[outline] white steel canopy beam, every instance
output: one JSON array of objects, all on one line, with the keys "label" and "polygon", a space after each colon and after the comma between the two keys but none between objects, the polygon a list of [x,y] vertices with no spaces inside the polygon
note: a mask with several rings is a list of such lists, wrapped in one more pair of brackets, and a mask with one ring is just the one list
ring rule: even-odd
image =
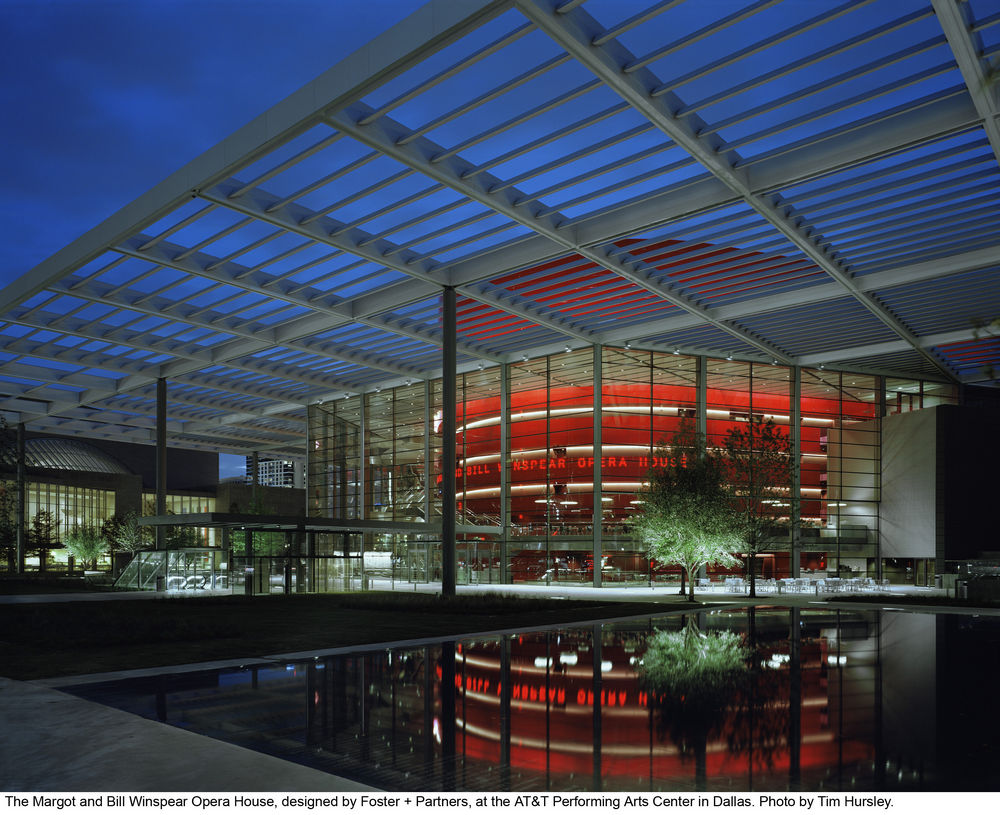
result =
[{"label": "white steel canopy beam", "polygon": [[[967,130],[977,123],[977,113],[967,96],[946,99],[929,106],[905,112],[878,126],[869,125],[800,145],[786,153],[744,165],[748,182],[755,193],[763,194],[892,154],[934,138]],[[659,193],[640,197],[570,223],[581,245],[593,246],[625,236],[642,233],[695,213],[729,205],[740,200],[734,191],[713,175],[688,181]],[[513,242],[473,258],[457,260],[440,271],[458,285],[543,262],[559,254],[558,248],[539,235]]]},{"label": "white steel canopy beam", "polygon": [[842,286],[870,312],[947,376],[954,379],[955,373],[920,345],[918,338],[870,297],[858,290],[850,276],[796,225],[789,220],[783,206],[754,192],[745,172],[730,162],[731,150],[716,137],[701,138],[698,134],[702,122],[695,114],[679,120],[673,113],[670,106],[680,109],[680,101],[667,94],[653,98],[652,93],[661,83],[644,67],[626,74],[626,70],[636,59],[615,39],[598,46],[592,44],[604,31],[583,9],[556,15],[553,0],[516,0],[515,4],[529,19],[654,124],[667,136],[693,156]]},{"label": "white steel canopy beam", "polygon": [[978,113],[996,159],[1000,163],[1000,109],[996,77],[987,75],[979,46],[976,42],[979,38],[978,34],[973,33],[967,4],[956,0],[931,0],[938,19]]},{"label": "white steel canopy beam", "polygon": [[[377,239],[356,227],[341,232],[342,224],[327,218],[315,218],[311,211],[297,205],[292,205],[275,210],[270,207],[276,197],[257,189],[234,200],[229,193],[230,184],[222,184],[214,188],[200,192],[202,197],[241,212],[282,227],[288,231],[304,235],[375,263],[415,278],[417,282],[433,284],[435,293],[448,283],[436,271],[439,264],[398,247],[385,239]],[[514,296],[506,300],[493,299],[489,292],[459,288],[458,293],[511,312],[563,334],[590,342],[590,335],[586,330],[536,308]],[[496,361],[496,355],[488,349],[469,346],[459,341],[458,348],[460,352]],[[368,132],[389,118],[381,117],[373,124],[363,129]],[[347,322],[360,319],[355,313]],[[382,300],[382,311],[387,307]],[[440,345],[440,337],[434,341]],[[415,146],[407,145],[400,150]]]},{"label": "white steel canopy beam", "polygon": [[[798,360],[799,365],[806,366],[845,361],[912,350],[909,344],[898,340],[840,349],[834,351],[800,356]],[[965,329],[924,336],[919,339],[924,348],[928,348],[976,339],[975,328]]]},{"label": "white steel canopy beam", "polygon": [[[530,196],[489,173],[483,172],[464,159],[454,155],[435,163],[434,158],[447,151],[425,137],[411,137],[413,132],[388,117],[382,117],[366,126],[359,125],[371,111],[365,104],[357,103],[347,108],[329,111],[325,118],[338,130],[439,182],[519,224],[526,226],[566,251],[570,250],[680,307],[698,314],[721,330],[779,360],[788,361],[786,353],[738,327],[713,320],[701,307],[656,281],[652,271],[639,261],[621,262],[610,249],[592,249],[579,244],[572,229],[566,229],[561,214],[538,210],[535,206],[522,204],[531,200]],[[589,343],[594,341],[593,332],[577,329],[570,334]]]}]

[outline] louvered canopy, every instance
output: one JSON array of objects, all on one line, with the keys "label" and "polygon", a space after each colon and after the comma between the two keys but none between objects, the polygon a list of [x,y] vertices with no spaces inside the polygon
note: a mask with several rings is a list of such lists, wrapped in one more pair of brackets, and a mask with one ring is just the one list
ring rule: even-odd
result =
[{"label": "louvered canopy", "polygon": [[458,292],[458,366],[465,370],[593,344],[620,345],[969,382],[1000,361],[998,339],[974,327],[1000,316],[1000,112],[994,66],[1000,58],[1000,13],[989,0],[814,2],[663,2],[645,6],[608,0],[434,0],[0,292],[0,409],[30,422],[32,430],[140,441],[153,439],[156,378],[167,377],[171,444],[227,452],[302,455],[308,403],[440,376],[442,286]]}]

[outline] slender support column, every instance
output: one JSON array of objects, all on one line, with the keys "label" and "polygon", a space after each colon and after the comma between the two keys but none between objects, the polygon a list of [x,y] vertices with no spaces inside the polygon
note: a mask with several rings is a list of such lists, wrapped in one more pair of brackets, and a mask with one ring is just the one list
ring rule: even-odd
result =
[{"label": "slender support column", "polygon": [[696,387],[696,432],[701,436],[707,440],[707,373],[708,359],[704,356],[699,356],[697,360]]},{"label": "slender support column", "polygon": [[251,477],[252,493],[253,511],[257,512],[259,508],[257,505],[259,497],[259,489],[260,483],[259,470],[260,464],[258,451],[253,451],[251,458],[251,464],[252,472]]},{"label": "slender support column", "polygon": [[316,591],[316,574],[317,564],[316,560],[315,533],[311,531],[305,532],[307,565],[308,570],[307,575],[307,590],[311,593]]},{"label": "slender support column", "polygon": [[432,402],[432,390],[430,380],[424,380],[424,424],[423,447],[423,482],[424,486],[423,505],[423,517],[426,524],[431,518],[431,503],[434,486],[431,456],[431,446],[430,441],[432,429],[432,417],[433,413]]},{"label": "slender support column", "polygon": [[16,472],[16,536],[16,571],[19,575],[24,573],[25,561],[25,555],[27,547],[26,508],[26,487],[25,454],[26,434],[24,422],[20,422],[17,427]]},{"label": "slender support column", "polygon": [[257,584],[258,578],[254,555],[254,532],[250,529],[244,529],[244,538],[246,563],[245,568],[245,594],[249,595],[253,595],[257,593]]},{"label": "slender support column", "polygon": [[602,500],[602,470],[601,466],[602,450],[602,345],[596,344],[593,348],[593,497],[593,584],[595,588],[601,588],[603,543],[602,536],[603,517]]},{"label": "slender support column", "polygon": [[792,464],[791,473],[791,501],[791,542],[790,559],[791,577],[800,578],[801,562],[801,543],[802,539],[801,528],[801,368],[796,366],[792,367],[790,426]]},{"label": "slender support column", "polygon": [[[307,407],[307,419],[305,425],[305,457],[303,483],[305,490],[303,510],[303,517],[309,517],[309,511],[310,493],[314,486],[310,481],[312,454],[312,435],[311,431],[312,417],[316,415],[317,409],[312,406]],[[319,487],[318,481],[315,487]]]},{"label": "slender support column", "polygon": [[[875,376],[876,398],[878,421],[878,464],[876,472],[878,489],[877,494],[878,498],[876,511],[878,523],[876,538],[875,565],[875,578],[880,584],[883,578],[883,564],[881,540],[881,514],[882,460],[884,419],[887,414],[886,391],[886,378],[882,376]],[[943,571],[944,562],[935,560],[934,572]],[[928,575],[927,580],[934,580],[933,576]],[[921,393],[923,388],[923,382],[921,382]]]},{"label": "slender support column", "polygon": [[441,549],[442,561],[442,582],[441,591],[443,596],[454,596],[456,581],[455,523],[456,501],[456,338],[457,329],[456,312],[456,295],[453,287],[445,287],[443,291],[443,327],[442,424],[442,535]]},{"label": "slender support column", "polygon": [[357,519],[367,519],[367,481],[368,465],[366,437],[366,396],[363,392],[358,394],[359,406],[358,458],[359,462],[358,483],[358,494]]},{"label": "slender support column", "polygon": [[[709,442],[707,434],[707,379],[708,357],[699,355],[697,362],[696,385],[696,432],[707,446]],[[707,567],[703,564],[698,571],[697,578],[707,578]]]},{"label": "slender support column", "polygon": [[509,483],[510,451],[510,411],[509,366],[506,362],[500,366],[500,523],[501,530],[500,549],[500,582],[506,584],[510,582],[509,567],[510,507]]},{"label": "slender support column", "polygon": [[[163,517],[166,513],[166,479],[167,475],[166,460],[166,428],[167,396],[166,379],[160,376],[157,380],[156,389],[156,450],[155,507],[156,515]],[[157,526],[155,536],[156,541],[155,548],[159,550],[166,550],[166,528],[162,526]]]}]

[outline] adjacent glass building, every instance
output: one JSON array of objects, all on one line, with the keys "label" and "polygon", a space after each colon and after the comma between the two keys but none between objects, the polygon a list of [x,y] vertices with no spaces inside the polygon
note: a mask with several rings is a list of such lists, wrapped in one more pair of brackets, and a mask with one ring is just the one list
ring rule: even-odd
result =
[{"label": "adjacent glass building", "polygon": [[[457,389],[456,482],[458,581],[487,583],[523,581],[593,583],[657,582],[679,577],[677,570],[652,565],[632,533],[633,518],[641,509],[640,491],[651,469],[660,465],[661,447],[685,420],[694,421],[713,447],[720,445],[728,430],[757,416],[772,420],[789,438],[797,463],[791,485],[775,485],[776,522],[768,552],[759,561],[762,578],[820,574],[874,577],[921,584],[931,581],[936,569],[932,557],[884,558],[880,549],[881,429],[883,416],[958,402],[957,388],[942,383],[621,348],[597,346],[459,374]],[[442,458],[440,381],[431,381],[312,405],[309,414],[308,512],[311,516],[391,522],[440,519]],[[440,537],[375,533],[355,536],[350,548],[363,556],[369,572],[396,580],[433,581],[440,576]],[[340,553],[341,541],[317,544]]]}]

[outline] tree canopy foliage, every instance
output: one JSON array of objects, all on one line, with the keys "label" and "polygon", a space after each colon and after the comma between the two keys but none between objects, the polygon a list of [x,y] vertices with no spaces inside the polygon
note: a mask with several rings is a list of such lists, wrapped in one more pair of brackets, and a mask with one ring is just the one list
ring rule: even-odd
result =
[{"label": "tree canopy foliage", "polygon": [[108,545],[102,533],[101,528],[91,524],[74,524],[63,537],[63,544],[70,554],[85,567],[95,568],[97,559],[107,550]]},{"label": "tree canopy foliage", "polygon": [[651,471],[649,485],[644,491],[642,511],[636,521],[636,531],[650,558],[663,563],[677,563],[683,568],[688,578],[690,599],[694,599],[694,577],[701,567],[710,564],[734,566],[741,562],[731,553],[739,547],[741,540],[739,518],[734,511],[724,481],[723,463],[718,456],[706,450],[704,437],[697,433],[690,422],[685,422],[671,439],[668,447],[661,444],[657,456],[665,465]]}]

